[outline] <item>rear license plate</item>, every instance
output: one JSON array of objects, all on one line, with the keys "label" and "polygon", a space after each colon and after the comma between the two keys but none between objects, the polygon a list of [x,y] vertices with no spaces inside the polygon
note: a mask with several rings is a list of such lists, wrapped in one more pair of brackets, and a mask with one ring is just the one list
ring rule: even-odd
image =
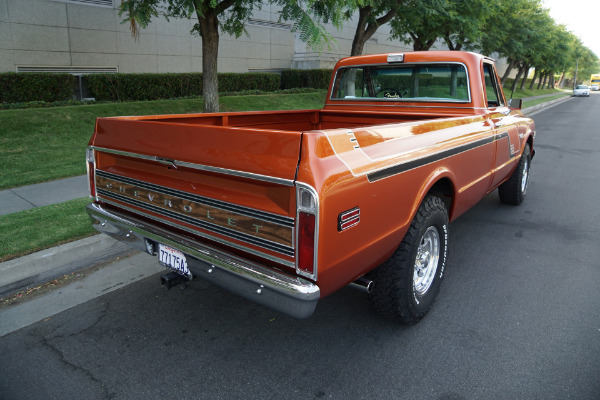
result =
[{"label": "rear license plate", "polygon": [[188,277],[191,279],[192,276],[189,270],[187,265],[187,261],[185,255],[181,252],[168,246],[159,243],[159,252],[158,250],[159,263],[167,267],[172,269],[180,274]]}]

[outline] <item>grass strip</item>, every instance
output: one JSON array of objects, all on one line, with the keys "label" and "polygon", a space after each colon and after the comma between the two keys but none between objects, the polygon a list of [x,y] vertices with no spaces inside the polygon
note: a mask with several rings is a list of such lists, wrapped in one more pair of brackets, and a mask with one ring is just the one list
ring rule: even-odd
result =
[{"label": "grass strip", "polygon": [[[25,185],[85,174],[85,149],[94,130],[96,117],[128,115],[181,114],[202,112],[204,102],[200,99],[165,100],[137,102],[109,103],[47,108],[8,110],[0,110],[0,190]],[[221,111],[308,109],[323,108],[325,91],[318,92],[268,95],[225,96],[220,99]]]},{"label": "grass strip", "polygon": [[558,99],[564,97],[568,97],[571,95],[569,91],[564,93],[557,94],[553,96],[551,96],[525,101],[523,103],[523,108],[526,108],[535,106],[535,105],[547,102]]},{"label": "grass strip", "polygon": [[84,208],[86,204],[90,202],[90,198],[81,198],[58,204],[35,208],[11,214],[0,216],[0,262],[1,262],[65,243],[90,236],[98,232],[92,228],[90,220]]}]

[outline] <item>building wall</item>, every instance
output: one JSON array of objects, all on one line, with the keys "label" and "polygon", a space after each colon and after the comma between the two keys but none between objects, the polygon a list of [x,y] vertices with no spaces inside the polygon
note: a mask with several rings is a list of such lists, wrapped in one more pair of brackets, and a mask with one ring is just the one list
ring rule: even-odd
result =
[{"label": "building wall", "polygon": [[[119,72],[127,73],[140,72],[192,72],[201,71],[202,57],[202,45],[200,37],[189,34],[196,20],[172,19],[168,22],[163,18],[153,20],[146,29],[141,30],[137,42],[132,36],[128,24],[122,24],[115,5],[107,7],[73,3],[68,0],[0,0],[0,72],[15,71],[24,66],[117,67]],[[248,34],[237,38],[225,34],[221,35],[218,64],[220,72],[270,71],[293,68],[332,67],[335,61],[349,54],[354,29],[349,22],[339,32],[329,25],[329,31],[333,33],[335,40],[330,47],[319,53],[306,47],[291,30],[291,24],[278,22],[279,8],[267,4],[255,12],[246,27]],[[407,46],[387,41],[388,31],[384,26],[366,45],[364,53],[388,52],[406,50]]]},{"label": "building wall", "polygon": [[[121,0],[0,0],[0,72],[17,71],[26,67],[60,67],[85,69],[91,67],[104,67],[124,73],[155,72],[198,72],[202,70],[202,43],[200,37],[189,33],[197,20],[159,18],[152,21],[146,29],[141,30],[137,41],[133,38],[128,23],[123,24],[116,7]],[[277,71],[293,68],[332,68],[336,61],[349,55],[356,24],[348,20],[340,31],[330,25],[326,27],[335,40],[320,52],[308,48],[291,29],[291,23],[279,22],[279,8],[266,3],[261,9],[256,11],[246,26],[248,34],[237,38],[225,34],[221,35],[218,63],[219,72]],[[365,45],[364,54],[407,51],[412,47],[389,39],[389,24],[379,29]],[[101,1],[111,5],[98,6],[76,2],[85,2]],[[439,49],[445,49],[444,44],[439,44]],[[504,73],[504,67],[498,69]]]}]

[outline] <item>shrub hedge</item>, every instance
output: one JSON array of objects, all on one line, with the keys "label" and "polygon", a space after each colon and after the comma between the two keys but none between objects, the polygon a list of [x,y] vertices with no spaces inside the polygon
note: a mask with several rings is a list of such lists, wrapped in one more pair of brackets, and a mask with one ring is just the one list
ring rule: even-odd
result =
[{"label": "shrub hedge", "polygon": [[74,77],[70,74],[30,73],[20,73],[11,72],[7,73],[0,73],[0,103],[14,103],[36,101],[50,102],[71,100],[74,93]]},{"label": "shrub hedge", "polygon": [[[144,73],[140,74],[92,74],[83,76],[83,87],[87,97],[92,97],[99,101],[129,101],[167,99],[198,96],[202,95],[202,73]],[[69,74],[27,73],[0,73],[0,103],[4,109],[9,108],[8,104],[38,103],[30,106],[46,106],[45,103],[69,101],[73,98],[75,78]],[[287,70],[280,73],[218,73],[220,93],[255,91],[266,92],[302,88],[327,89],[332,70],[319,69],[315,70]]]},{"label": "shrub hedge", "polygon": [[[100,101],[150,100],[176,98],[191,96],[198,96],[202,94],[202,73],[144,73],[140,74],[98,74],[84,76],[84,82],[90,96]],[[242,91],[249,90],[274,91],[280,88],[280,77],[277,73],[222,73],[218,75],[220,92]]]},{"label": "shrub hedge", "polygon": [[281,76],[281,89],[302,88],[306,88],[327,89],[331,78],[332,70],[328,69],[298,70],[293,69],[291,70],[283,70]]}]

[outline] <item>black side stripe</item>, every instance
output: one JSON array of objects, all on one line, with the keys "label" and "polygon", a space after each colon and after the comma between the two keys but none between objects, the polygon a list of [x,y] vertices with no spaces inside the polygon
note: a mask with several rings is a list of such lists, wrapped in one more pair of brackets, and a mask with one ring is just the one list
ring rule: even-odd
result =
[{"label": "black side stripe", "polygon": [[414,160],[409,161],[389,167],[376,171],[367,175],[369,182],[374,182],[383,179],[429,164],[451,157],[460,153],[464,152],[492,143],[496,140],[500,139],[500,137],[488,136],[488,137],[463,145],[434,154],[429,156]]}]

